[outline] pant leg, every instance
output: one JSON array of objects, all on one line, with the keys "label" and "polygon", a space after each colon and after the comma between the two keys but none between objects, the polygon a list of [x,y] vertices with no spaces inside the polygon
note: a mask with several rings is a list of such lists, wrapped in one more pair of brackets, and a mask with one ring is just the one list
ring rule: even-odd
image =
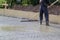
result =
[{"label": "pant leg", "polygon": [[48,9],[46,8],[44,8],[44,11],[46,23],[48,21],[49,23],[49,16]]},{"label": "pant leg", "polygon": [[40,21],[44,20],[43,19],[43,11],[41,6],[40,13]]}]

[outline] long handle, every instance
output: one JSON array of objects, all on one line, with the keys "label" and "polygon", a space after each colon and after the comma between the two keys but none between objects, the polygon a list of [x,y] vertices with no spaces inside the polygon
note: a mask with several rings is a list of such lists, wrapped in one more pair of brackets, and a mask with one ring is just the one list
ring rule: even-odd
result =
[{"label": "long handle", "polygon": [[50,7],[52,6],[60,0],[57,0],[51,4]]}]

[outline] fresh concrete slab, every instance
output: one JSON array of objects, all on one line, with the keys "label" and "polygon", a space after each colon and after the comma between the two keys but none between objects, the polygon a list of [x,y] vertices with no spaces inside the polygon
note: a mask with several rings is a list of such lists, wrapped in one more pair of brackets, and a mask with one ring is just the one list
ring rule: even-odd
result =
[{"label": "fresh concrete slab", "polygon": [[45,26],[45,22],[44,21],[42,25],[39,24],[39,21],[33,22],[19,22],[22,20],[18,18],[7,17],[3,16],[0,16],[0,40],[60,40],[60,30],[59,32],[60,28],[60,25],[58,24],[54,24],[50,23],[50,26]]}]

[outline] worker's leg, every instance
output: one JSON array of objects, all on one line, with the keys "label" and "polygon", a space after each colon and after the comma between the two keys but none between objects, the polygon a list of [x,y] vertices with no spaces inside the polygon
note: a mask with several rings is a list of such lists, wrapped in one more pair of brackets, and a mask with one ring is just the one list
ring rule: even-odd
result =
[{"label": "worker's leg", "polygon": [[43,16],[43,11],[41,7],[40,12],[40,24],[42,24]]},{"label": "worker's leg", "polygon": [[46,9],[45,7],[44,11],[46,23],[47,26],[49,26],[49,15],[47,7]]}]

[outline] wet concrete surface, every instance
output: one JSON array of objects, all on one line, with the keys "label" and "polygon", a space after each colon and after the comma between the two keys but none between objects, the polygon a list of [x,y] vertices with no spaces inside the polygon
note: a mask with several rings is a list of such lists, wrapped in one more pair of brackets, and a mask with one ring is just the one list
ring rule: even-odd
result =
[{"label": "wet concrete surface", "polygon": [[0,16],[0,40],[60,40],[60,25],[58,24],[54,24],[50,23],[50,26],[45,26],[45,21],[42,26],[41,24],[40,26],[39,21],[33,22],[21,22],[22,19],[14,18],[10,17]]}]

